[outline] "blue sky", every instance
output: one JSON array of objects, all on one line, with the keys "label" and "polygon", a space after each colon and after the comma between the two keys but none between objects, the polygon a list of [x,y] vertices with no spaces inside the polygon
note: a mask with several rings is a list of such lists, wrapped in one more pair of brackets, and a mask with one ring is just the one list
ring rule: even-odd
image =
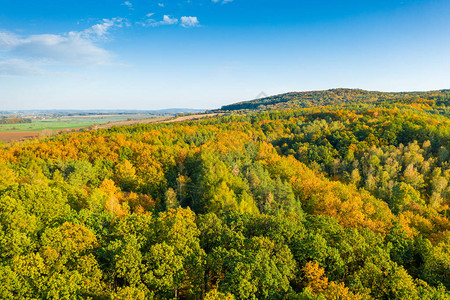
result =
[{"label": "blue sky", "polygon": [[450,1],[390,0],[341,1],[299,0],[258,1],[238,0],[131,0],[127,1],[105,0],[90,1],[54,0],[33,1],[27,0],[0,0],[0,109],[157,109],[173,107],[216,108],[222,105],[253,98],[262,91],[268,94],[342,87],[389,91],[428,90],[450,88]]}]

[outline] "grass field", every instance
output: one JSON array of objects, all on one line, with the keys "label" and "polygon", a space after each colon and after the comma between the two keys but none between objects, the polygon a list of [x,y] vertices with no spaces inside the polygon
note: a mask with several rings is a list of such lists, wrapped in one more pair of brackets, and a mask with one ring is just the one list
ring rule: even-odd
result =
[{"label": "grass field", "polygon": [[145,118],[156,117],[156,115],[141,114],[143,115],[123,115],[91,116],[68,116],[57,118],[53,118],[41,120],[32,120],[32,123],[18,124],[4,124],[0,125],[0,131],[32,131],[55,130],[69,129],[72,128],[88,127],[92,125],[96,125],[105,124],[109,122],[117,122],[124,121],[130,119],[140,119]]},{"label": "grass field", "polygon": [[[80,117],[62,118],[49,119],[29,124],[2,125],[0,128],[0,144],[15,141],[21,141],[35,138],[52,136],[61,132],[69,132],[73,128],[87,127],[91,125],[98,125],[95,129],[106,129],[115,126],[130,126],[138,124],[160,123],[189,121],[217,115],[216,113],[210,114],[199,114],[175,117],[171,116],[160,116],[152,114],[134,115],[132,117],[116,116],[89,117],[89,121],[84,119],[80,121]],[[1,127],[14,127],[17,129],[4,130],[1,129]]]}]

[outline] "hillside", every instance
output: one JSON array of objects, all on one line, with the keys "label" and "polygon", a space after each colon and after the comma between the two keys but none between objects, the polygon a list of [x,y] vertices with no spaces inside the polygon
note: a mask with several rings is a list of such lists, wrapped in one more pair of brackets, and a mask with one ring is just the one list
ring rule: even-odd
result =
[{"label": "hillside", "polygon": [[241,102],[221,107],[221,111],[250,110],[290,109],[334,105],[359,104],[371,104],[394,103],[398,102],[403,103],[410,103],[416,101],[429,100],[428,104],[440,106],[443,105],[450,106],[450,90],[445,90],[425,92],[412,92],[392,93],[368,91],[357,89],[332,89],[324,91],[295,92],[273,96],[265,98]]},{"label": "hillside", "polygon": [[[295,109],[256,111],[210,115],[198,120],[190,116],[158,123],[123,126],[74,133],[0,146],[0,299],[362,299],[450,299],[450,118],[444,114],[430,114],[431,108],[446,111],[445,92],[436,92],[435,98],[374,106],[364,102]],[[343,90],[341,102],[352,94],[368,98],[371,92]]]}]

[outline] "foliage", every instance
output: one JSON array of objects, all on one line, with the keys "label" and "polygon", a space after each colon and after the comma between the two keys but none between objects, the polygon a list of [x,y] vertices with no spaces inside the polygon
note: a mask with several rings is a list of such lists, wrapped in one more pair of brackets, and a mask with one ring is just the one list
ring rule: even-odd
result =
[{"label": "foliage", "polygon": [[443,112],[448,102],[447,91],[424,93],[382,94],[360,91],[336,90],[323,93],[303,94],[319,104],[351,103],[347,105],[227,115],[198,121],[175,124],[151,124],[61,135],[43,140],[2,146],[0,153],[0,299],[132,299],[173,298],[200,299],[449,299],[450,223],[448,216],[450,196],[450,121]]}]

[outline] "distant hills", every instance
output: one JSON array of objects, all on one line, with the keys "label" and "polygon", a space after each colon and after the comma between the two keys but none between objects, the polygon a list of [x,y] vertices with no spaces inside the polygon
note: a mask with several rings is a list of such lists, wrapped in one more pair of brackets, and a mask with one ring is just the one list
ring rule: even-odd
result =
[{"label": "distant hills", "polygon": [[223,111],[248,110],[288,109],[293,108],[303,108],[332,105],[340,105],[360,103],[380,103],[387,102],[391,103],[400,102],[411,102],[419,100],[430,100],[432,105],[444,105],[448,106],[450,101],[450,90],[443,90],[423,92],[405,92],[391,93],[385,92],[369,91],[358,89],[346,89],[340,88],[321,91],[295,92],[277,95],[249,101],[245,101],[229,105],[225,105],[220,109]]},{"label": "distant hills", "polygon": [[121,115],[147,114],[154,115],[173,115],[185,113],[197,113],[204,112],[204,109],[178,108],[167,108],[169,109],[151,110],[113,110],[109,109],[89,110],[53,109],[45,110],[47,109],[37,110],[14,110],[0,111],[0,115],[49,115],[47,114],[56,115],[68,115],[72,116],[77,115],[81,116],[98,115],[106,115],[110,114]]}]

